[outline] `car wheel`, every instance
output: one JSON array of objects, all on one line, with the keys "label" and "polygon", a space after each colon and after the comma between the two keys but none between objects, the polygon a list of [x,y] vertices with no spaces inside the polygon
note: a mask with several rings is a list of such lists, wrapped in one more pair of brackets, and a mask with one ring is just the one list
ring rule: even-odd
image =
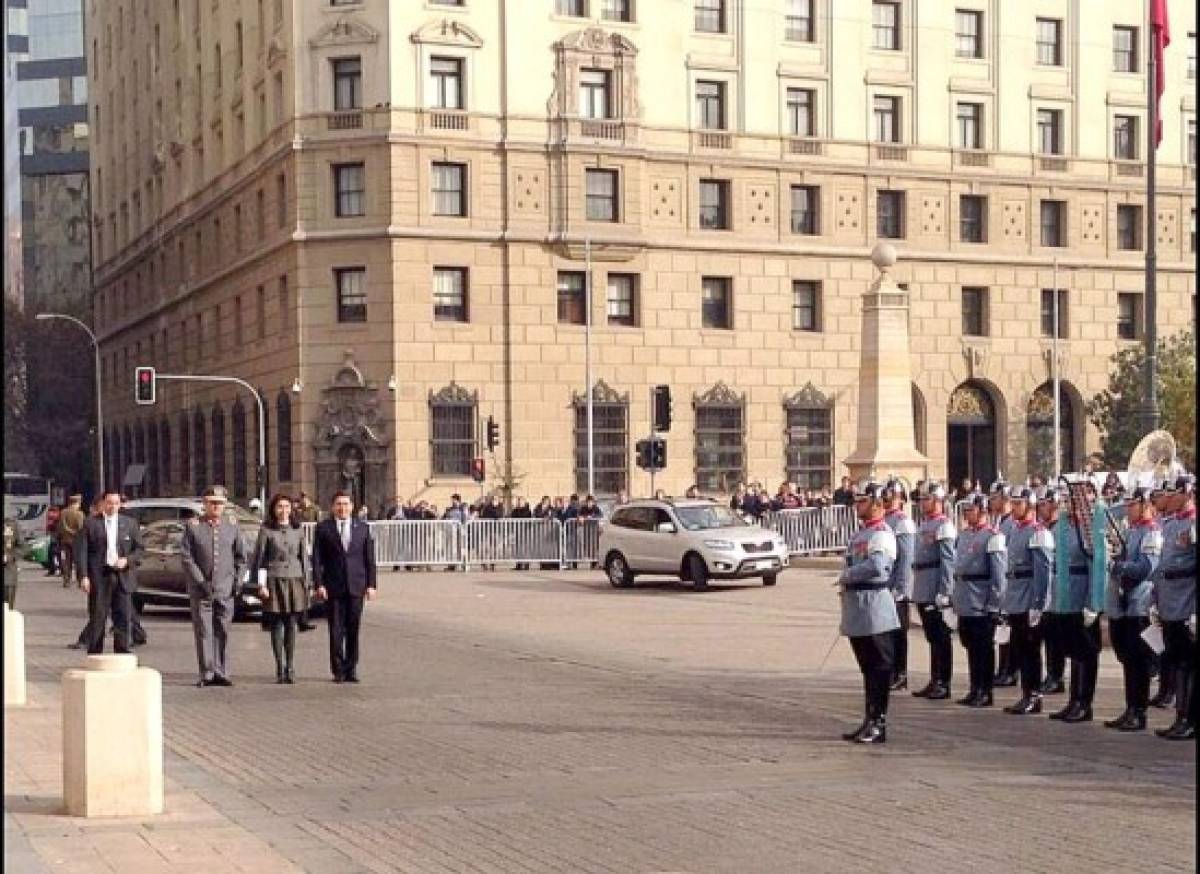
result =
[{"label": "car wheel", "polygon": [[609,555],[605,564],[606,573],[611,585],[616,588],[623,588],[632,586],[634,581],[634,575],[622,553],[614,552]]},{"label": "car wheel", "polygon": [[768,573],[763,575],[762,580],[764,586],[776,586],[778,579],[778,573]]},{"label": "car wheel", "polygon": [[709,576],[707,567],[702,557],[698,554],[692,553],[686,558],[685,567],[688,577],[691,581],[695,590],[699,591],[707,589]]},{"label": "car wheel", "polygon": [[146,603],[144,597],[134,593],[131,597],[132,605],[135,612],[139,616],[143,614],[145,609]]}]

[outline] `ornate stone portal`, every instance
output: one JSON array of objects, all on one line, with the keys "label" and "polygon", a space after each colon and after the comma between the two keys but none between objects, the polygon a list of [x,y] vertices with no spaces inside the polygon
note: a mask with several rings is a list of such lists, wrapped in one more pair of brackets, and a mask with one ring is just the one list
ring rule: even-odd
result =
[{"label": "ornate stone portal", "polygon": [[878,480],[893,475],[904,478],[910,485],[928,477],[928,459],[915,448],[907,293],[896,285],[888,272],[898,259],[891,244],[881,243],[872,251],[872,260],[881,274],[863,296],[862,345],[858,386],[858,412],[856,448],[844,462],[852,479],[866,479],[873,471]]},{"label": "ornate stone portal", "polygon": [[337,371],[328,387],[322,390],[321,410],[315,425],[314,453],[317,477],[317,503],[323,508],[327,507],[335,491],[342,490],[351,494],[356,507],[365,503],[372,508],[391,497],[394,492],[390,470],[390,439],[380,413],[379,389],[376,383],[366,381],[354,361],[352,352],[347,349],[343,366]]}]

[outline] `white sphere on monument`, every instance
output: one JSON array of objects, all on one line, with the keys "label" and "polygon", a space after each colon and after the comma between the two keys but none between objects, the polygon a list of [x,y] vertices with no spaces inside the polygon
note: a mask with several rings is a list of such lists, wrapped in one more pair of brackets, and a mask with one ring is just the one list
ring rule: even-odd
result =
[{"label": "white sphere on monument", "polygon": [[880,272],[885,272],[896,264],[898,260],[898,254],[896,249],[891,243],[881,242],[876,244],[871,253],[871,259],[873,263]]}]

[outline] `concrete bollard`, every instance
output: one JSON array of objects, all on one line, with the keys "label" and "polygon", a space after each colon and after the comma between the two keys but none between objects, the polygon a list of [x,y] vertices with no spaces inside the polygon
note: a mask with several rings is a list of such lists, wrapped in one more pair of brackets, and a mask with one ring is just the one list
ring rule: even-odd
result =
[{"label": "concrete bollard", "polygon": [[22,706],[27,703],[24,634],[24,619],[21,613],[11,609],[6,602],[4,608],[4,707]]},{"label": "concrete bollard", "polygon": [[65,671],[62,681],[63,769],[64,800],[69,816],[144,816],[162,813],[164,805],[162,709],[161,675],[153,669],[137,666],[137,657],[131,654],[88,655],[85,668]]}]

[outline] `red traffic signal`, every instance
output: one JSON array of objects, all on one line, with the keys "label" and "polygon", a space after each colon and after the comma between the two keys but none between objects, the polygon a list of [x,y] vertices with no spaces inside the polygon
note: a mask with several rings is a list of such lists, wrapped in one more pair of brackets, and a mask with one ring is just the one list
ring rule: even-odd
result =
[{"label": "red traffic signal", "polygon": [[476,457],[472,459],[471,470],[471,477],[475,482],[484,483],[486,475],[485,468],[485,459],[482,457]]},{"label": "red traffic signal", "polygon": [[156,378],[155,367],[140,366],[135,368],[135,402],[140,405],[153,405],[156,401]]}]

